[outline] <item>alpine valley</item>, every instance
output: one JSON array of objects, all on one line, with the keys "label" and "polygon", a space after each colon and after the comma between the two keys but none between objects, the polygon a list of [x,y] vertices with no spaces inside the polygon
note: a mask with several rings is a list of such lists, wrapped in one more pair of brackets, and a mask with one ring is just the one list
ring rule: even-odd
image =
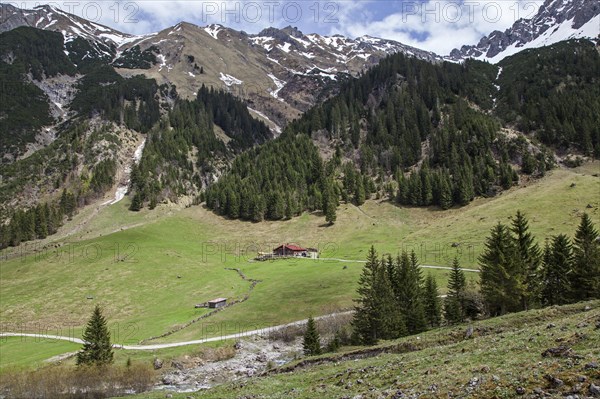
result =
[{"label": "alpine valley", "polygon": [[[532,17],[441,55],[383,38],[302,33],[297,27],[267,27],[255,35],[214,24],[202,27],[185,21],[151,34],[131,35],[44,4],[28,10],[0,2],[0,390],[0,398],[167,397],[269,398],[550,397],[599,397],[598,332],[600,319],[600,4],[587,0],[546,0]],[[108,321],[106,353],[93,352],[102,335]]]}]

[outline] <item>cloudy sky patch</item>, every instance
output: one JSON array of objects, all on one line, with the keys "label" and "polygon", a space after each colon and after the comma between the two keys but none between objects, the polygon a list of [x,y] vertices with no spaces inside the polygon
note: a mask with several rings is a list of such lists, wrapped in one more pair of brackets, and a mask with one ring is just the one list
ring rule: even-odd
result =
[{"label": "cloudy sky patch", "polygon": [[531,18],[543,2],[536,0],[425,0],[410,1],[400,0],[328,1],[251,1],[144,0],[140,1],[111,0],[105,1],[1,1],[23,8],[32,8],[40,4],[50,4],[60,9],[130,34],[145,34],[165,29],[182,21],[190,22],[201,26],[216,23],[251,33],[257,33],[270,26],[281,28],[289,25],[297,27],[305,33],[317,33],[325,35],[340,34],[351,37],[367,35],[395,40],[443,55],[464,44],[475,44],[484,36],[495,30],[504,31],[520,18]]}]

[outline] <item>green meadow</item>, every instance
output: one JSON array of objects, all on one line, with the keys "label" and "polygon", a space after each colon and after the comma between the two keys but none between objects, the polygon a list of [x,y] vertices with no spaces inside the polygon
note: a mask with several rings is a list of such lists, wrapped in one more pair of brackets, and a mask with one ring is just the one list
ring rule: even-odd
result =
[{"label": "green meadow", "polygon": [[[399,207],[389,202],[370,200],[360,208],[346,204],[339,206],[336,224],[327,227],[321,214],[305,214],[287,221],[252,223],[224,219],[200,207],[181,209],[166,204],[153,211],[129,212],[127,199],[113,206],[85,209],[64,227],[48,249],[43,250],[40,244],[0,252],[0,330],[61,335],[64,330],[78,338],[95,304],[102,306],[109,321],[114,343],[133,344],[178,328],[206,313],[207,309],[195,309],[194,305],[218,297],[241,300],[249,292],[250,284],[231,268],[239,269],[250,279],[260,280],[246,301],[235,305],[164,338],[145,343],[174,342],[235,333],[239,331],[275,325],[351,308],[362,264],[343,260],[363,260],[369,247],[373,244],[378,252],[395,255],[403,249],[414,250],[424,265],[448,266],[456,255],[464,268],[477,268],[477,260],[488,232],[498,220],[507,224],[518,208],[528,216],[531,228],[540,243],[555,234],[564,233],[572,236],[585,210],[600,227],[600,163],[593,163],[577,169],[551,171],[545,178],[505,192],[494,198],[478,199],[468,206],[447,211]],[[10,365],[34,365],[40,360],[77,349],[73,344],[43,344],[37,352],[29,341],[0,340],[0,368]],[[260,252],[268,252],[281,243],[292,243],[321,249],[321,260],[294,259],[262,262],[251,261]],[[447,270],[423,269],[436,277],[442,293],[446,290]],[[466,273],[470,281],[477,282],[477,273]]]},{"label": "green meadow", "polygon": [[[584,365],[598,361],[600,354],[600,337],[592,322],[600,317],[600,301],[558,306],[507,315],[471,323],[473,337],[465,338],[466,325],[438,328],[421,334],[383,342],[372,348],[353,348],[311,359],[304,359],[243,382],[230,382],[205,391],[173,394],[173,398],[291,398],[298,399],[355,397],[372,398],[403,396],[431,398],[449,397],[490,398],[518,398],[517,390],[525,391],[526,397],[538,397],[533,391],[542,389],[548,397],[566,397],[575,390],[586,396],[591,382],[598,384],[598,370]],[[557,346],[557,340],[567,344],[578,357],[577,361],[568,356],[542,356],[543,351]],[[164,392],[149,392],[135,397],[163,399]],[[559,386],[552,386],[544,376],[551,375],[564,382]]]}]

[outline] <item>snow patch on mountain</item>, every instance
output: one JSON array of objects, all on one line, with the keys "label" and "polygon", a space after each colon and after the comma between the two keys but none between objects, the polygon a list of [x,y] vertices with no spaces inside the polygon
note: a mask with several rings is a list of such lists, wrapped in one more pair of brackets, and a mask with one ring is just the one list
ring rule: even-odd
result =
[{"label": "snow patch on mountain", "polygon": [[157,59],[158,59],[160,63],[158,71],[160,72],[166,65],[166,59],[164,55],[160,54],[158,56],[157,54]]},{"label": "snow patch on mountain", "polygon": [[119,186],[116,190],[114,199],[106,201],[101,205],[113,205],[119,202],[124,198],[128,191],[131,181],[130,177],[133,164],[138,165],[141,160],[146,141],[145,137],[142,142],[136,149],[133,156],[132,160],[132,164],[125,167],[124,173],[127,177],[126,184]]},{"label": "snow patch on mountain", "polygon": [[[547,30],[535,39],[524,44],[518,43],[512,44],[499,54],[494,57],[488,58],[488,61],[495,64],[507,57],[527,49],[537,48],[551,45],[563,41],[578,38],[592,38],[597,37],[600,33],[600,14],[578,29],[572,29],[573,20],[570,20]],[[486,59],[484,54],[477,59]]]},{"label": "snow patch on mountain", "polygon": [[220,80],[228,87],[232,86],[233,85],[240,85],[244,82],[243,81],[232,76],[228,74],[225,74],[221,72],[220,75]]},{"label": "snow patch on mountain", "polygon": [[287,42],[282,45],[278,45],[278,48],[286,53],[289,53],[290,51],[291,44]]},{"label": "snow patch on mountain", "polygon": [[546,0],[535,15],[529,19],[519,19],[508,29],[503,32],[495,31],[482,38],[477,45],[463,46],[459,49],[454,49],[445,59],[452,61],[460,61],[468,58],[472,58],[497,63],[503,59],[526,49],[537,48],[551,45],[558,42],[572,39],[583,38],[595,39],[600,35],[600,9],[597,2],[586,0]]},{"label": "snow patch on mountain", "polygon": [[276,89],[269,92],[269,93],[273,98],[278,99],[278,100],[283,102],[283,99],[280,98],[278,94],[285,86],[287,82],[281,80],[272,74],[268,74],[269,78],[271,78],[276,86]]},{"label": "snow patch on mountain", "polygon": [[282,130],[281,127],[274,122],[263,113],[257,110],[250,107],[247,107],[250,112],[256,114],[261,117],[268,122],[273,125],[272,129],[277,135],[281,134]]},{"label": "snow patch on mountain", "polygon": [[254,37],[250,38],[250,40],[253,44],[261,46],[268,52],[272,51],[273,45],[271,42],[275,40],[274,38],[270,37],[260,36],[256,36],[258,37]]},{"label": "snow patch on mountain", "polygon": [[219,32],[223,29],[223,26],[216,24],[212,24],[214,25],[210,25],[204,28],[204,31],[207,33],[216,40],[218,40],[218,36]]}]

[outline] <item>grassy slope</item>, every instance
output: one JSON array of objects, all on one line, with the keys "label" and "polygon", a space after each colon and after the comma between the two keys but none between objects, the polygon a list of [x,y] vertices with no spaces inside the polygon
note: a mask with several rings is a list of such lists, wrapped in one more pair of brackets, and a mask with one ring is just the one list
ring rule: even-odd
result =
[{"label": "grassy slope", "polygon": [[[600,322],[600,300],[591,303],[549,308],[520,313],[474,323],[473,338],[465,339],[466,326],[447,327],[394,341],[382,343],[374,350],[381,349],[380,353],[368,353],[369,348],[320,357],[312,363],[287,366],[268,376],[254,378],[244,382],[230,383],[202,393],[174,395],[174,398],[295,398],[336,397],[384,398],[401,397],[399,391],[410,397],[439,397],[504,398],[517,396],[516,389],[521,386],[529,395],[538,387],[555,397],[579,389],[579,393],[586,393],[590,383],[600,384],[599,370],[585,370],[585,365],[600,358],[600,335],[595,325]],[[580,359],[565,357],[544,357],[540,354],[548,348],[559,346],[559,342],[573,349]],[[547,374],[560,378],[566,384],[554,389],[543,377]],[[164,393],[154,393],[143,397],[164,397]],[[586,377],[583,383],[577,382],[580,376]],[[586,305],[592,309],[584,310]],[[551,323],[556,327],[548,328]]]},{"label": "grassy slope", "polygon": [[[63,240],[70,243],[59,250],[61,257],[54,254],[14,258],[0,263],[0,320],[3,331],[73,330],[77,336],[96,302],[105,307],[115,342],[132,343],[167,331],[202,314],[192,305],[219,296],[242,298],[250,285],[225,267],[241,268],[249,278],[262,280],[248,301],[225,310],[203,323],[199,323],[162,340],[176,341],[277,324],[350,307],[362,264],[331,261],[294,260],[260,263],[246,262],[259,250],[268,251],[277,243],[290,242],[319,247],[324,258],[364,259],[368,246],[374,244],[378,251],[396,253],[403,248],[415,248],[423,263],[448,265],[451,258],[462,250],[463,266],[474,266],[484,238],[497,220],[505,221],[519,208],[525,211],[539,240],[559,232],[573,233],[587,204],[595,207],[587,210],[600,227],[599,201],[600,179],[591,175],[599,172],[597,163],[580,170],[556,170],[543,180],[521,189],[513,190],[493,199],[480,199],[465,208],[442,212],[436,210],[399,208],[388,203],[369,201],[360,209],[348,204],[339,208],[337,224],[325,228],[322,216],[306,214],[290,221],[255,224],[225,220],[198,207],[177,211],[166,206],[156,212],[128,213],[126,201],[110,207],[101,208],[89,224]],[[444,288],[447,271],[432,271]],[[92,211],[88,209],[72,223],[79,223]],[[127,254],[133,255],[123,263],[115,260]],[[469,253],[467,243],[477,243]],[[453,242],[462,242],[461,246],[452,248]]]},{"label": "grassy slope", "polygon": [[21,368],[27,368],[32,366],[43,365],[43,361],[57,355],[68,352],[73,352],[79,350],[81,345],[63,341],[25,337],[0,338],[0,359],[3,359],[0,363],[0,372],[6,370],[13,370]]}]

